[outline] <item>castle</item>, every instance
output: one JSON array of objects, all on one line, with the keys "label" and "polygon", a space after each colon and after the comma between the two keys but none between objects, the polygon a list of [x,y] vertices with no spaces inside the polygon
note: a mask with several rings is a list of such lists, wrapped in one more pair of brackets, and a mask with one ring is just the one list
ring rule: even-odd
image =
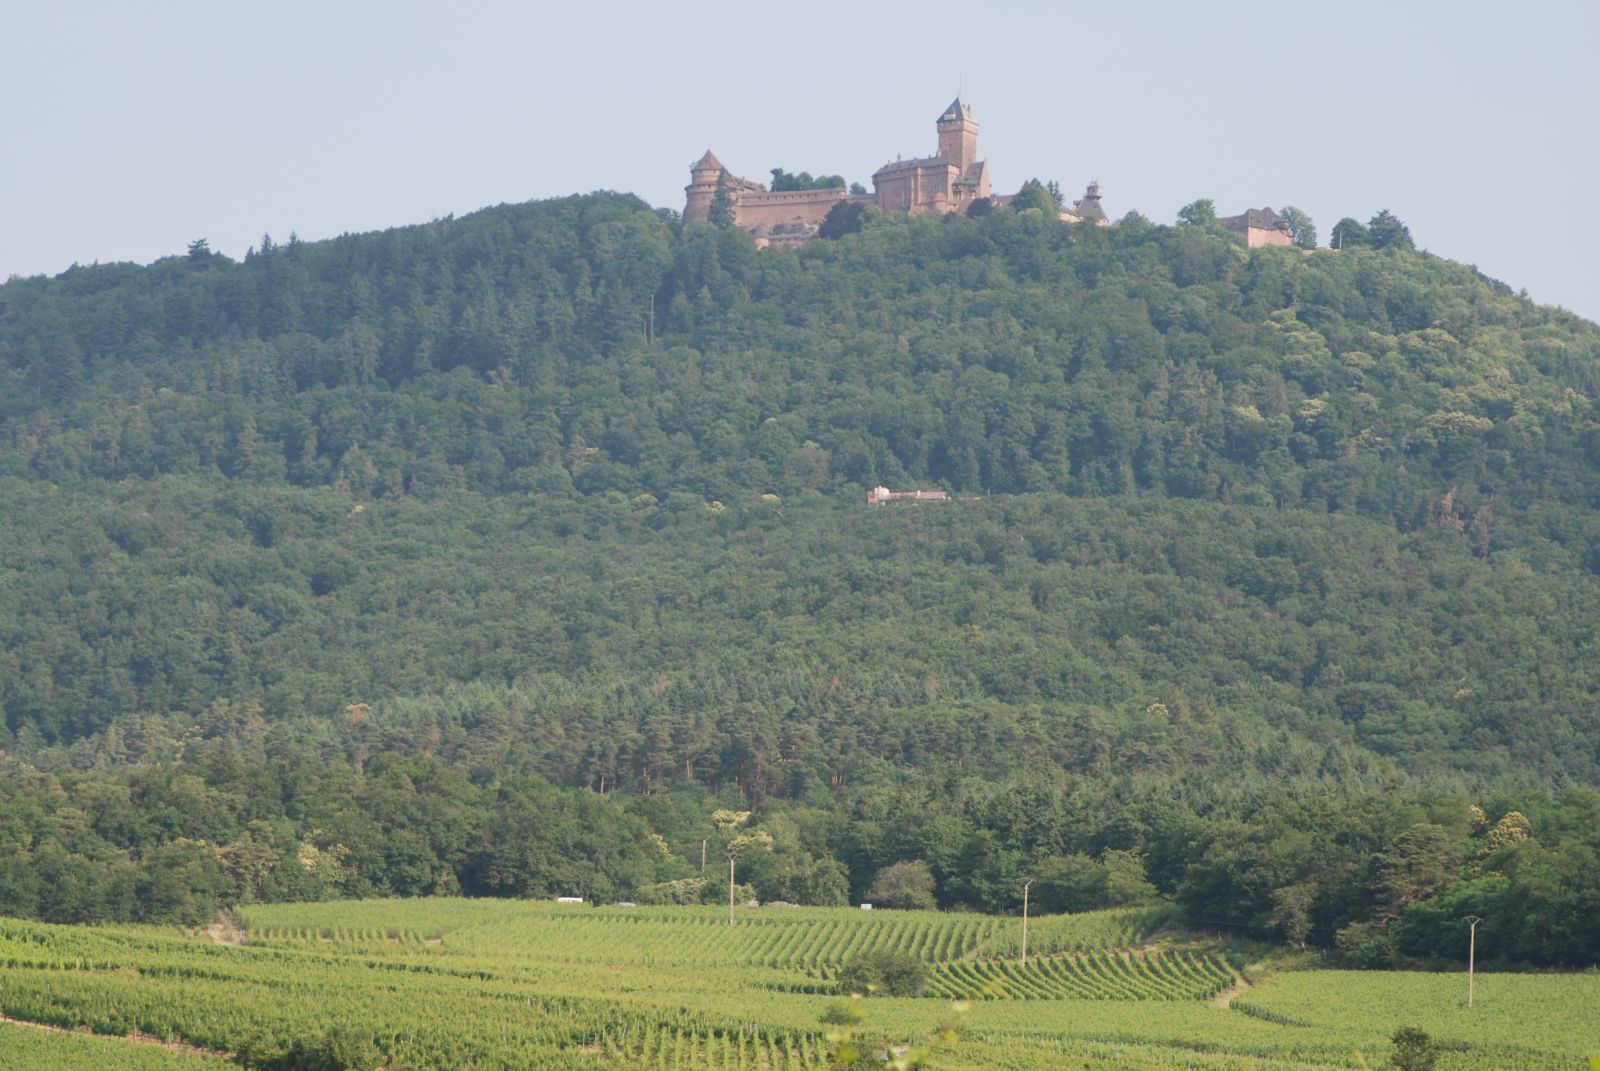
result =
[{"label": "castle", "polygon": [[1271,207],[1250,209],[1239,215],[1219,218],[1217,222],[1226,229],[1244,237],[1248,248],[1257,248],[1267,246],[1290,246],[1292,242],[1289,223],[1278,215]]},{"label": "castle", "polygon": [[[933,156],[888,162],[872,174],[874,193],[853,193],[841,187],[772,191],[764,185],[729,173],[709,148],[691,167],[682,220],[686,223],[708,220],[719,197],[724,197],[734,225],[751,233],[758,248],[800,244],[815,238],[822,223],[837,206],[844,204],[872,205],[884,212],[906,215],[966,213],[982,201],[993,207],[1006,205],[1012,197],[992,194],[988,162],[977,157],[978,126],[969,107],[958,96],[936,120],[937,151]],[[1242,236],[1249,248],[1291,245],[1289,224],[1268,207],[1217,220],[1223,227]],[[1084,196],[1059,212],[1062,221],[1108,225],[1097,182],[1090,183]]]},{"label": "castle", "polygon": [[[752,233],[758,246],[801,243],[815,237],[819,226],[832,210],[841,203],[872,205],[887,213],[910,215],[965,212],[980,200],[1002,205],[1010,198],[992,194],[988,162],[977,157],[978,125],[969,106],[958,98],[936,119],[937,151],[933,156],[888,162],[873,174],[873,194],[853,194],[842,188],[770,191],[765,185],[731,175],[709,149],[692,167],[683,216],[685,223],[708,219],[720,191],[727,197],[735,225]],[[1069,222],[1088,221],[1103,225],[1108,221],[1100,205],[1098,184],[1091,184],[1085,196],[1060,215]]]}]

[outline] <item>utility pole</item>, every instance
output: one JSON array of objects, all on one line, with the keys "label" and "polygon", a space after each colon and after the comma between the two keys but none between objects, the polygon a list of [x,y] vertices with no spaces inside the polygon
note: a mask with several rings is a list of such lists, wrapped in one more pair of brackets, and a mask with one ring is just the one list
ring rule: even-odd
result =
[{"label": "utility pole", "polygon": [[1024,898],[1022,922],[1021,953],[1020,962],[1025,965],[1028,953],[1028,917],[1030,880],[1024,883]]},{"label": "utility pole", "polygon": [[736,856],[731,850],[728,855],[729,867],[729,923],[731,927],[734,923],[734,877]]},{"label": "utility pole", "polygon": [[1469,1009],[1473,1006],[1474,996],[1475,935],[1476,926],[1484,920],[1479,917],[1470,915],[1463,918],[1470,925],[1469,940],[1468,999],[1467,1005]]},{"label": "utility pole", "polygon": [[703,872],[705,870],[707,858],[707,850],[708,838],[703,838],[702,843],[702,854],[700,866],[700,870]]}]

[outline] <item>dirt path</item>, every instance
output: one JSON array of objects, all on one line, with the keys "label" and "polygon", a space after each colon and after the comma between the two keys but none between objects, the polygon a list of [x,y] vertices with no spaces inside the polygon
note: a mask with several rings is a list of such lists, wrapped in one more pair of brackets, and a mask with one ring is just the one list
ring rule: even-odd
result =
[{"label": "dirt path", "polygon": [[201,931],[204,935],[217,944],[233,946],[245,944],[249,936],[242,926],[231,916],[219,914],[214,919],[211,924]]},{"label": "dirt path", "polygon": [[140,1033],[136,1031],[127,1035],[97,1034],[85,1029],[71,1029],[0,1015],[0,1024],[12,1025],[50,1033],[69,1034],[82,1037],[93,1037],[115,1042],[161,1047],[170,1051],[209,1056],[231,1060],[235,1054],[227,1051],[203,1048],[180,1041],[172,1041]]},{"label": "dirt path", "polygon": [[1219,993],[1211,999],[1211,1003],[1219,1007],[1226,1008],[1230,1007],[1234,999],[1251,988],[1251,983],[1240,974],[1236,974],[1235,984]]}]

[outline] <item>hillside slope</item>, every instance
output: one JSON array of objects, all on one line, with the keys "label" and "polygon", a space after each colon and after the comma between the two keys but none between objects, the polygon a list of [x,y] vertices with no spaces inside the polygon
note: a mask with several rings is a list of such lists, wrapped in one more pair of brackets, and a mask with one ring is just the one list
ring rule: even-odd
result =
[{"label": "hillside slope", "polygon": [[[764,895],[860,896],[892,862],[928,863],[938,903],[1007,906],[1021,869],[1098,855],[1095,903],[1160,891],[1225,924],[1280,934],[1298,916],[1321,938],[1369,918],[1385,923],[1444,884],[1390,888],[1374,860],[1409,833],[1446,853],[1450,880],[1487,880],[1527,856],[1527,881],[1578,866],[1599,769],[1600,328],[1526,302],[1468,268],[1414,252],[1255,250],[1207,227],[1070,227],[1024,212],[973,220],[872,220],[861,235],[759,255],[743,234],[673,224],[631,197],[597,194],[321,243],[270,243],[237,264],[201,249],[148,267],[102,266],[0,285],[0,693],[6,790],[23,858],[58,850],[56,875],[82,863],[89,885],[0,888],[0,907],[52,917],[128,917],[138,882],[185,872],[169,916],[233,897],[422,892],[460,881],[476,892],[541,892],[552,874],[493,846],[550,790],[608,798],[570,806],[633,847],[583,877],[616,889],[679,877],[714,805],[753,806],[793,849],[784,876],[755,868]],[[869,511],[864,490],[877,483],[954,491],[947,503]],[[460,807],[417,844],[378,782],[425,810]],[[1292,844],[1328,819],[1353,822],[1335,862]],[[1208,844],[1277,843],[1225,866]],[[1113,895],[1118,859],[1136,852],[1145,873]],[[942,840],[913,830],[918,807],[947,819]],[[644,830],[667,838],[668,859],[650,864]],[[222,846],[222,865],[193,857],[191,843]],[[1515,955],[1559,960],[1532,935]],[[292,870],[321,851],[344,868]],[[258,848],[266,871],[229,871]]]}]

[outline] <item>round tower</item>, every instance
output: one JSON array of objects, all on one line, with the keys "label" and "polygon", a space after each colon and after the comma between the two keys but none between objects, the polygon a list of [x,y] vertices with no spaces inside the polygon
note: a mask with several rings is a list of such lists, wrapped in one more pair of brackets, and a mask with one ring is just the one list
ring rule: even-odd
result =
[{"label": "round tower", "polygon": [[719,179],[724,170],[720,162],[708,148],[702,157],[691,166],[691,183],[685,187],[686,203],[682,218],[685,223],[706,220],[709,216],[710,208],[717,191]]}]

